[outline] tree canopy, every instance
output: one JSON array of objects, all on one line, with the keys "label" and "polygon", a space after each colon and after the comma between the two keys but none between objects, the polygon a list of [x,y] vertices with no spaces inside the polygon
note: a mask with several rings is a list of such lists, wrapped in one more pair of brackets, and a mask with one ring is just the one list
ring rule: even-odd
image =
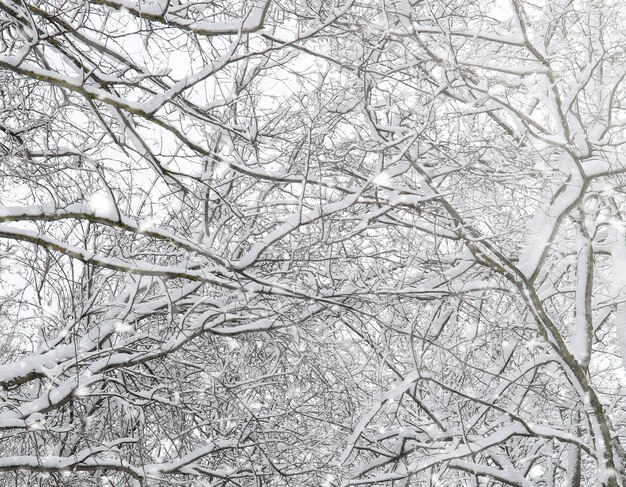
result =
[{"label": "tree canopy", "polygon": [[353,486],[625,486],[626,382],[626,5],[617,0],[214,0],[0,0],[0,485],[339,487]]}]

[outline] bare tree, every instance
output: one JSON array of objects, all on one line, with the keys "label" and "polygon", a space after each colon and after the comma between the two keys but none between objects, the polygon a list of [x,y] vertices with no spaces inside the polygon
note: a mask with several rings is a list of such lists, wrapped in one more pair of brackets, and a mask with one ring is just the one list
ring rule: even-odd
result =
[{"label": "bare tree", "polygon": [[162,2],[99,0],[87,2],[1,1],[0,206],[1,267],[0,464],[2,485],[249,485],[261,486],[418,485],[626,485],[624,465],[626,261],[623,133],[624,6],[606,1],[440,1]]}]

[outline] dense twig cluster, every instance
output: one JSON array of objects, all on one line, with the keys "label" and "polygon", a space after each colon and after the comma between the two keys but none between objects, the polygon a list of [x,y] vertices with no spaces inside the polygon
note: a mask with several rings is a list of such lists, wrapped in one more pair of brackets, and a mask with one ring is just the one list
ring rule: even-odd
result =
[{"label": "dense twig cluster", "polygon": [[624,7],[617,2],[429,0],[203,2],[108,0],[77,2],[1,0],[0,7],[0,277],[3,283],[0,299],[0,485],[253,485],[257,486],[438,485],[624,485],[624,357],[626,353],[626,248],[624,220]]}]

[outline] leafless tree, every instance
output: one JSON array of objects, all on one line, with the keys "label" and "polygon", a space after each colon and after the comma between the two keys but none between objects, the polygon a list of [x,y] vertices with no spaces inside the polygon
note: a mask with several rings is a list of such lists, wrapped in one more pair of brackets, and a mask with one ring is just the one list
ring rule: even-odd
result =
[{"label": "leafless tree", "polygon": [[417,485],[624,486],[626,295],[624,80],[626,73],[625,7],[618,1],[436,0],[190,2],[113,0],[78,2],[0,0],[0,280],[0,432],[0,485],[203,485],[280,486]]}]

